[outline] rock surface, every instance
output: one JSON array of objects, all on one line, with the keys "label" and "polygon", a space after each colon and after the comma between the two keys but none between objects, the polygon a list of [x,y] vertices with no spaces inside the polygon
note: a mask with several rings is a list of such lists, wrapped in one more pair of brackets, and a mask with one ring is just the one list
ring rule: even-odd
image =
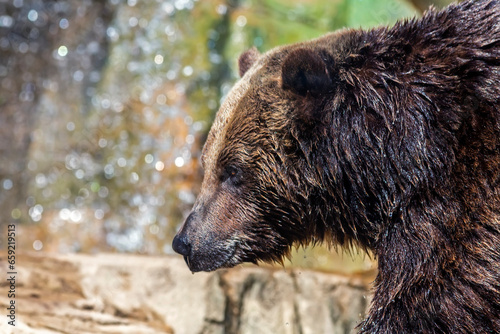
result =
[{"label": "rock surface", "polygon": [[[0,333],[132,333],[219,334],[245,334],[250,333],[269,334],[349,333],[364,316],[369,302],[369,284],[373,277],[373,272],[351,277],[298,269],[288,270],[252,266],[191,275],[180,257],[157,257],[113,254],[87,255],[59,255],[44,253],[18,255],[16,263],[16,327],[9,326],[6,309],[12,299],[8,297],[9,284],[4,278],[0,284],[0,308],[4,310],[0,327]],[[4,258],[0,263],[2,272],[6,273],[8,268]]]}]

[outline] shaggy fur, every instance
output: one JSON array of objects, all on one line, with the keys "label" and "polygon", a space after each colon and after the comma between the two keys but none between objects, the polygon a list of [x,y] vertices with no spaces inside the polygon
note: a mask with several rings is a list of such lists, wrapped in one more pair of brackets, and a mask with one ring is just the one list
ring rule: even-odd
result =
[{"label": "shaggy fur", "polygon": [[379,273],[375,283],[375,294],[368,317],[359,327],[360,333],[500,333],[500,0],[469,0],[437,12],[431,9],[420,19],[400,22],[393,27],[368,30],[344,30],[307,42],[281,47],[259,56],[254,49],[241,57],[243,78],[233,89],[218,114],[205,145],[202,160],[205,176],[200,194],[189,217],[174,240],[173,248],[183,255],[192,271],[213,270],[247,261],[279,261],[287,255],[292,245],[323,241],[348,246],[354,244],[372,251],[378,260]]}]

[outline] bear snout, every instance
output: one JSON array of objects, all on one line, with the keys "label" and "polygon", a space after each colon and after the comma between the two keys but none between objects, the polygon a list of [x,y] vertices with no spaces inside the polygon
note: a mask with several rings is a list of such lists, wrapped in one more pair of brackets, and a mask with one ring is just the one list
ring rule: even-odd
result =
[{"label": "bear snout", "polygon": [[172,244],[173,250],[183,256],[187,265],[192,272],[207,271],[212,271],[222,267],[231,267],[237,263],[230,263],[235,254],[236,246],[231,237],[222,233],[212,233],[209,224],[194,211],[188,217],[183,225],[174,238]]}]

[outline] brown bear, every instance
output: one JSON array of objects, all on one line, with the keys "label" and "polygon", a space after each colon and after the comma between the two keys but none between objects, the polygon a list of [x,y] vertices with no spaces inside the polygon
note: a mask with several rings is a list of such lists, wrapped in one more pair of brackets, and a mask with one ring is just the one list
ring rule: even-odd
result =
[{"label": "brown bear", "polygon": [[234,86],[218,112],[202,152],[201,163],[205,173],[200,193],[189,216],[172,242],[174,250],[183,255],[191,271],[210,271],[244,262],[279,261],[288,253],[292,245],[323,242],[349,246],[354,244],[376,255],[379,270],[372,304],[367,318],[359,327],[360,333],[500,333],[500,0],[467,0],[439,11],[429,10],[422,18],[399,22],[392,27],[367,30],[342,30],[311,41],[280,47],[261,55],[254,48],[240,56],[241,80]]}]

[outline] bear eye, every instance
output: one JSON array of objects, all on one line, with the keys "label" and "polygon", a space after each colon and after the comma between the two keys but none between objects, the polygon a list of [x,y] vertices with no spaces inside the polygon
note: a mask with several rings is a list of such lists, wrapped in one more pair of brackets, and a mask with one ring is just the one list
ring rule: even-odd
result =
[{"label": "bear eye", "polygon": [[226,167],[225,168],[222,175],[222,182],[229,182],[233,185],[235,186],[239,186],[242,182],[242,174],[240,169],[234,166],[230,165]]}]

